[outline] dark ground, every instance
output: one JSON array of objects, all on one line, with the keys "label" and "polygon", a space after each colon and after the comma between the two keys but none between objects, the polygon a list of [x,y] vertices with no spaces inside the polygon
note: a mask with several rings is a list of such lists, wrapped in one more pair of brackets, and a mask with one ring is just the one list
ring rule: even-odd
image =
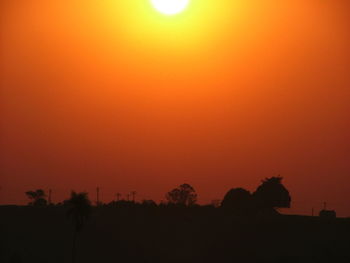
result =
[{"label": "dark ground", "polygon": [[[350,219],[322,220],[317,217],[289,216],[278,216],[270,219],[240,218],[225,214],[221,210],[207,207],[187,209],[173,208],[105,208],[94,208],[92,216],[79,236],[78,243],[77,262],[114,262],[185,263],[190,262],[206,263],[237,262],[241,263],[248,262],[305,262],[309,263],[318,262],[350,262]],[[73,232],[72,224],[66,216],[64,207],[35,208],[31,207],[10,207],[2,206],[0,210],[0,262],[33,262],[37,263],[46,262],[70,262]]]}]

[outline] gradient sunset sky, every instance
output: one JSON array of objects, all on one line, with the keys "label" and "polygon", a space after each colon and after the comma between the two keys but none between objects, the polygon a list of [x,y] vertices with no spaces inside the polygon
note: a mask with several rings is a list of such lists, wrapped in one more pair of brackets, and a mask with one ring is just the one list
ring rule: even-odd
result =
[{"label": "gradient sunset sky", "polygon": [[133,190],[138,192],[137,199],[164,199],[164,194],[181,183],[189,183],[198,191],[200,203],[208,203],[213,199],[220,199],[231,187],[243,187],[253,191],[263,178],[281,174],[293,198],[293,210],[297,213],[311,213],[311,208],[320,209],[325,201],[342,216],[350,215],[350,2],[345,0],[193,0],[183,13],[173,16],[162,15],[153,8],[149,0],[1,0],[0,5],[0,186],[0,204],[23,204],[27,202],[24,191],[41,188],[53,191],[53,201],[58,202],[69,196],[70,190],[88,191],[93,200],[96,186],[101,187],[101,199],[106,202],[112,201],[116,192],[125,194]]}]

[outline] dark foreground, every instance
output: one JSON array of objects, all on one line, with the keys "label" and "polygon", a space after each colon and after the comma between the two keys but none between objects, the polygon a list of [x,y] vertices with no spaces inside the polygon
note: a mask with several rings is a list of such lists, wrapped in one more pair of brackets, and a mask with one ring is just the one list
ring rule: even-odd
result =
[{"label": "dark foreground", "polygon": [[[241,218],[226,214],[217,209],[207,207],[187,209],[165,208],[106,208],[94,208],[93,214],[78,238],[77,247],[77,262],[114,262],[185,263],[190,262],[207,263],[236,262],[240,263],[249,262],[305,262],[309,263],[318,262],[350,262],[350,219],[322,220],[317,217],[285,216],[279,216],[272,218]],[[0,207],[0,262],[24,263],[29,262],[41,263],[48,262],[71,262],[71,255],[73,232],[72,224],[66,216],[64,207],[39,208],[29,207]]]}]

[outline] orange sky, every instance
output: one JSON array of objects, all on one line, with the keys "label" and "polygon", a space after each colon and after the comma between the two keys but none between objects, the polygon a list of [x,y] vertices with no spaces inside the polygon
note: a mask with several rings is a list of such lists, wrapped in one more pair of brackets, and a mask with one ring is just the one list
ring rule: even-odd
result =
[{"label": "orange sky", "polygon": [[53,201],[61,201],[71,189],[88,191],[92,194],[96,186],[100,186],[103,201],[110,201],[115,193],[136,190],[139,198],[163,199],[165,192],[184,182],[192,184],[198,192],[201,204],[221,198],[229,188],[241,186],[253,191],[264,177],[282,174],[294,200],[294,212],[309,214],[313,205],[317,210],[325,200],[343,216],[350,216],[350,51],[350,4],[345,0],[193,0],[186,12],[177,16],[167,17],[158,13],[144,0],[4,0],[0,2],[1,43],[0,58],[1,80],[0,115],[0,203],[26,203],[23,191],[38,188],[53,189]]}]

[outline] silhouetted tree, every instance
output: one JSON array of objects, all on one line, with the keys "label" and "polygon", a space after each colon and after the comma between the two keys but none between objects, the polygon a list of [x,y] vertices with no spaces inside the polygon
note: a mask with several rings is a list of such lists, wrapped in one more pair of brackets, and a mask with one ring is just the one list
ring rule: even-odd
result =
[{"label": "silhouetted tree", "polygon": [[167,201],[171,204],[185,206],[191,206],[195,204],[197,200],[197,195],[194,189],[191,185],[187,184],[183,184],[179,186],[180,187],[174,189],[166,194],[166,197]]},{"label": "silhouetted tree", "polygon": [[46,206],[47,204],[47,200],[45,199],[46,195],[44,191],[45,190],[39,189],[35,191],[28,191],[24,193],[28,196],[27,197],[32,201],[28,203],[30,204],[28,205],[39,206]]},{"label": "silhouetted tree", "polygon": [[274,210],[277,208],[289,208],[291,203],[291,198],[289,192],[282,183],[282,177],[272,177],[270,178],[266,178],[253,194],[254,199],[259,209],[270,210]]},{"label": "silhouetted tree", "polygon": [[72,251],[72,263],[74,263],[76,259],[76,243],[79,232],[81,231],[86,221],[89,217],[91,212],[91,202],[88,197],[88,194],[83,192],[81,193],[77,193],[73,191],[72,191],[70,199],[66,201],[66,203],[68,207],[67,216],[69,216],[72,220],[74,227],[74,233]]},{"label": "silhouetted tree", "polygon": [[238,214],[247,214],[251,212],[252,206],[252,196],[250,192],[242,188],[233,188],[227,192],[221,204],[221,207],[234,212]]}]

